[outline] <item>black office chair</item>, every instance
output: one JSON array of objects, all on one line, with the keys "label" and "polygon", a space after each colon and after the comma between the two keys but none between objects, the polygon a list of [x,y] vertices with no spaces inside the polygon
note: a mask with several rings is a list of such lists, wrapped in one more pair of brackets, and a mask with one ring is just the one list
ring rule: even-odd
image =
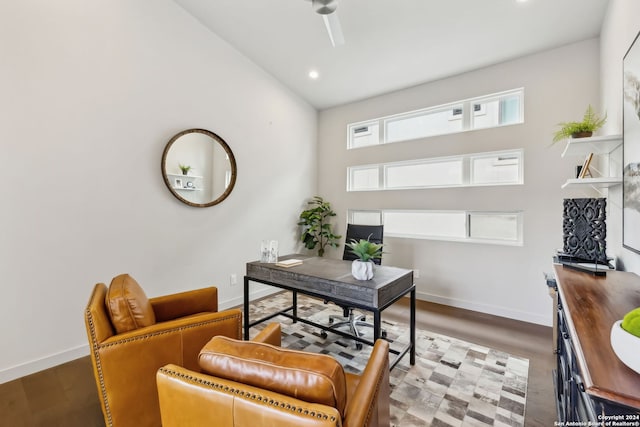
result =
[{"label": "black office chair", "polygon": [[[349,243],[353,240],[367,239],[374,243],[383,244],[383,225],[368,225],[348,224],[346,233],[343,260],[354,260],[358,258],[345,243]],[[362,326],[373,328],[373,324],[366,322],[366,316],[361,314],[357,314],[352,307],[340,305],[343,310],[343,316],[333,315],[329,315],[329,323],[332,329],[348,325],[352,335],[359,337],[362,335],[357,327]],[[362,349],[362,343],[356,341],[356,349]],[[382,259],[372,259],[375,264],[380,265]],[[382,337],[386,338],[386,331],[381,330]]]}]

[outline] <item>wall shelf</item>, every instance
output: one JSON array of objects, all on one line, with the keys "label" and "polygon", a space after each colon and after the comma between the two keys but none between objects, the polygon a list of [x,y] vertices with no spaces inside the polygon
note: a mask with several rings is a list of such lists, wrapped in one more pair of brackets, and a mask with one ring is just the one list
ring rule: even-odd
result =
[{"label": "wall shelf", "polygon": [[566,147],[562,154],[562,157],[569,156],[585,156],[590,153],[599,154],[608,154],[617,148],[622,144],[622,135],[609,135],[605,136],[598,136],[586,138],[571,138],[566,140]]},{"label": "wall shelf", "polygon": [[177,174],[171,173],[167,173],[168,176],[175,177],[183,178],[188,179],[195,179],[202,178],[202,176],[191,175]]},{"label": "wall shelf", "polygon": [[[580,156],[585,157],[591,153],[601,156],[606,161],[610,162],[610,156],[612,152],[622,145],[622,135],[609,135],[584,138],[570,138],[565,140],[566,145],[561,157],[570,156]],[[589,186],[602,194],[599,190],[608,188],[622,184],[622,178],[618,176],[603,176],[592,178],[575,178],[569,179],[562,185],[561,189],[570,188],[582,188]],[[595,170],[593,166],[590,169]]]},{"label": "wall shelf", "polygon": [[596,178],[577,178],[569,179],[562,185],[561,189],[570,188],[578,188],[582,186],[590,186],[593,188],[607,188],[622,184],[622,177],[598,177]]}]

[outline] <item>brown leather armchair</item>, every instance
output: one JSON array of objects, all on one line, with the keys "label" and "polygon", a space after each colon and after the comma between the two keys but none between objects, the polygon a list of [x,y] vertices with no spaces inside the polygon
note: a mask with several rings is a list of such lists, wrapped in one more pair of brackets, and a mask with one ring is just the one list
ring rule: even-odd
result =
[{"label": "brown leather armchair", "polygon": [[346,373],[337,361],[330,356],[285,349],[273,345],[236,340],[223,337],[213,337],[201,351],[199,361],[202,373],[171,364],[160,369],[157,374],[160,408],[163,427],[251,427],[270,426],[287,427],[344,426],[353,427],[390,425],[389,401],[390,397],[389,376],[389,343],[383,339],[376,342],[368,363],[362,375]]},{"label": "brown leather armchair", "polygon": [[[213,336],[220,335],[236,338],[241,336],[241,311],[235,309],[218,312],[217,289],[212,287],[147,299],[139,285],[129,275],[123,274],[114,278],[108,289],[103,282],[95,285],[85,312],[85,321],[96,382],[106,425],[110,427],[160,427],[161,423],[155,376],[158,369],[171,362],[189,369],[198,369],[198,352]],[[274,338],[261,336],[268,341]]]}]

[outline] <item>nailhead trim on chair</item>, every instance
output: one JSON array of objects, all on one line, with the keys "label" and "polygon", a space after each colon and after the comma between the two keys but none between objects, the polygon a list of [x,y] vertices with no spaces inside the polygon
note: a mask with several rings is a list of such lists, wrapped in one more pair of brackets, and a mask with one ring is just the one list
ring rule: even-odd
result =
[{"label": "nailhead trim on chair", "polygon": [[241,316],[235,315],[224,316],[226,317],[217,318],[214,320],[205,321],[197,323],[186,325],[182,327],[166,331],[156,332],[139,336],[124,339],[112,342],[104,345],[100,345],[101,348],[106,348],[117,345],[130,342],[147,339],[151,337],[156,336],[172,333],[176,331],[180,331],[197,327],[226,320]]},{"label": "nailhead trim on chair", "polygon": [[[130,338],[103,345],[98,344],[95,332],[94,320],[90,310],[86,311],[92,337],[93,346],[92,350],[96,361],[96,365],[98,373],[101,392],[107,415],[108,427],[112,427],[113,425],[112,417],[105,387],[100,356],[98,352],[99,348],[105,348],[128,342],[132,342],[153,336],[166,334],[171,332],[180,331],[203,325],[214,323],[236,317],[239,317],[236,315],[232,315],[224,317],[185,326],[169,331],[158,332]],[[241,327],[239,327],[238,336],[241,334]]]},{"label": "nailhead trim on chair", "polygon": [[[95,329],[93,317],[90,310],[87,310],[86,313],[89,325],[92,338],[92,351],[94,355],[96,366],[98,373],[99,380],[102,397],[105,407],[107,418],[108,426],[112,427],[113,423],[109,403],[106,394],[106,388],[104,384],[104,380],[102,371],[101,360],[99,356],[97,338],[95,333]],[[93,300],[93,294],[92,297]]]},{"label": "nailhead trim on chair", "polygon": [[203,385],[232,394],[265,403],[269,405],[279,407],[294,412],[311,417],[330,421],[336,423],[337,421],[335,416],[320,412],[312,411],[283,402],[254,393],[246,393],[245,391],[225,385],[195,377],[182,373],[177,372],[163,367],[160,371],[170,376],[178,377],[184,380]]},{"label": "nailhead trim on chair", "polygon": [[[380,393],[381,382],[381,378],[379,376],[376,384],[374,396],[374,401],[376,400]],[[373,411],[373,406],[375,405],[370,405],[367,413],[366,422],[365,424],[368,425],[371,419]],[[387,360],[383,369],[388,370],[389,370],[389,362],[387,357]]]}]

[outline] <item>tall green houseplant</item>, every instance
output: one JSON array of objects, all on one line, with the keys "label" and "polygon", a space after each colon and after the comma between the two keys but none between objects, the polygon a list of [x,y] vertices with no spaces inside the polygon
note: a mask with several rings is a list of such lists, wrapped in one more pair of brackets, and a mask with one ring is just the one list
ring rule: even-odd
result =
[{"label": "tall green houseplant", "polygon": [[312,250],[318,247],[318,256],[323,257],[326,246],[338,247],[341,236],[333,234],[333,226],[330,221],[336,214],[332,209],[330,203],[325,201],[320,196],[316,196],[307,204],[311,207],[301,212],[298,224],[302,226],[301,240],[307,249]]}]

